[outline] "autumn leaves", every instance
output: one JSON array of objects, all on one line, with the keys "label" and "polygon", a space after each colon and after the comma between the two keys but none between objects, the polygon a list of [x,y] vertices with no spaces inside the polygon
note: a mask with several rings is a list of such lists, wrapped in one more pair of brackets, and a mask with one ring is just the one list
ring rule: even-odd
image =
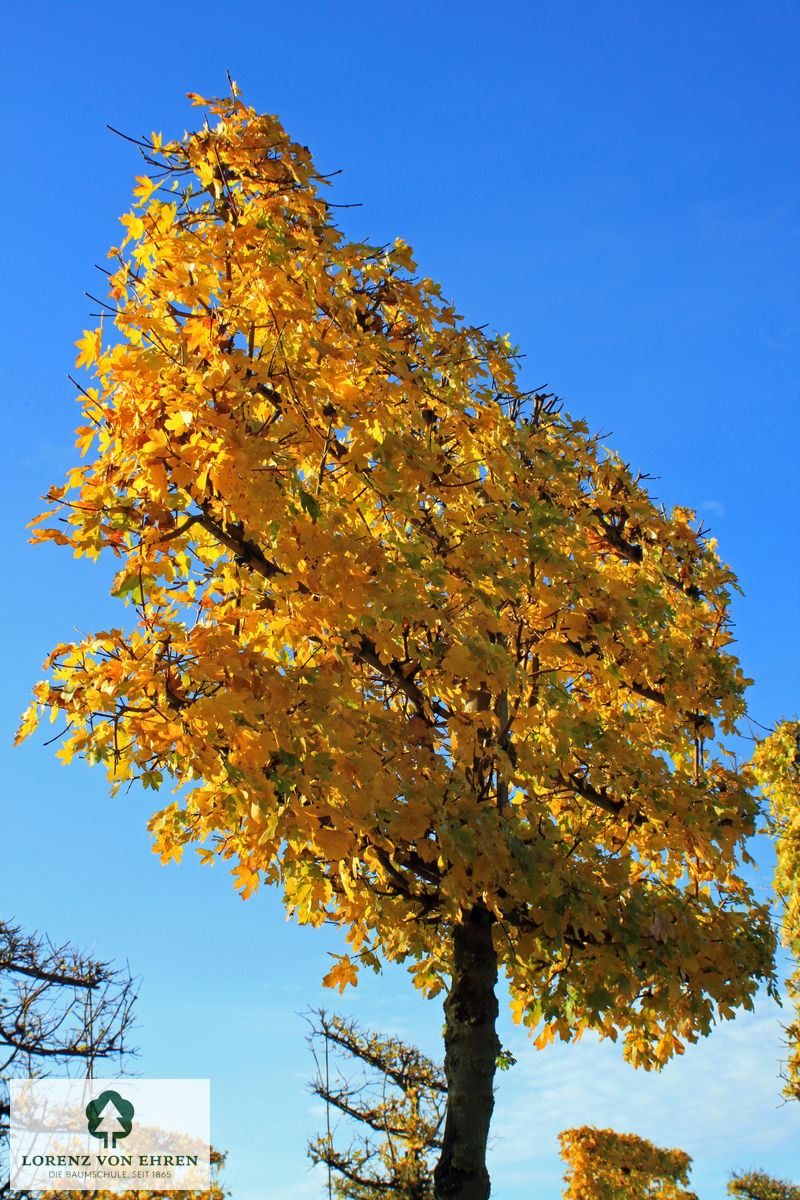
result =
[{"label": "autumn leaves", "polygon": [[275,118],[258,115],[235,98],[208,103],[209,124],[176,143],[152,139],[109,287],[109,316],[117,341],[90,330],[79,343],[79,364],[94,372],[78,446],[97,455],[49,496],[60,521],[34,535],[92,555],[109,548],[121,562],[114,589],[136,622],[57,649],[34,706],[66,717],[65,751],[106,763],[111,780],[175,781],[184,796],[152,817],[155,848],[168,860],[188,845],[230,860],[242,894],[273,881],[299,920],[342,924],[352,947],[326,978],[341,989],[382,958],[410,961],[418,986],[433,994],[453,975],[453,931],[476,913],[490,914],[492,949],[509,980],[515,1013],[546,1041],[591,1027],[612,1038],[623,1032],[631,1061],[656,1067],[773,978],[770,918],[738,873],[737,859],[759,816],[751,776],[716,741],[744,713],[745,678],[727,647],[732,576],[684,509],[665,514],[625,464],[545,396],[524,393],[511,343],[464,324],[431,280],[417,278],[409,249],[349,243],[333,223],[308,151],[292,143]]}]

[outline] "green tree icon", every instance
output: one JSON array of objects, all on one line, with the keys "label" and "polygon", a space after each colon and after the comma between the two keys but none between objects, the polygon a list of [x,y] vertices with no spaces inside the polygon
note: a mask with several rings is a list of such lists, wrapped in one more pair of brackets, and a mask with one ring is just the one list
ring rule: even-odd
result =
[{"label": "green tree icon", "polygon": [[134,1113],[134,1106],[113,1090],[106,1090],[88,1104],[85,1111],[88,1121],[89,1131],[93,1136],[104,1139],[104,1149],[115,1148],[118,1139],[127,1137],[131,1132]]}]

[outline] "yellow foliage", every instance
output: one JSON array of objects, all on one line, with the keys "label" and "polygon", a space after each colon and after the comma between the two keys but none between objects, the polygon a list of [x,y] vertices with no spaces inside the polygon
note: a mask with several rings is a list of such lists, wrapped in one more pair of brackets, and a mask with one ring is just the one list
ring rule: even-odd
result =
[{"label": "yellow foliage", "polygon": [[665,514],[623,462],[547,396],[524,392],[512,343],[465,324],[431,280],[417,277],[409,246],[349,243],[335,226],[309,151],[291,141],[275,117],[258,114],[235,98],[203,102],[209,121],[179,141],[156,141],[148,152],[157,191],[141,176],[108,289],[115,309],[113,339],[86,332],[78,361],[93,373],[77,446],[96,455],[48,497],[64,523],[36,534],[94,558],[108,548],[119,562],[114,588],[132,622],[57,648],[36,705],[66,719],[65,749],[105,766],[113,783],[135,778],[154,791],[169,780],[183,797],[151,818],[154,848],[166,861],[191,843],[231,861],[237,886],[248,896],[261,881],[279,884],[289,911],[308,924],[330,921],[358,932],[358,949],[327,978],[338,986],[354,977],[356,961],[408,960],[425,992],[436,993],[449,971],[452,924],[475,903],[488,908],[517,1016],[547,1040],[591,1027],[610,1037],[624,1030],[630,1061],[655,1067],[773,980],[770,916],[737,873],[738,858],[759,817],[751,772],[726,758],[720,741],[744,713],[746,680],[729,648],[729,594],[736,581],[684,509]]},{"label": "yellow foliage", "polygon": [[563,1131],[559,1136],[562,1157],[566,1163],[564,1200],[697,1200],[696,1194],[677,1186],[688,1182],[691,1159],[685,1152],[678,1150],[664,1150],[633,1134],[621,1134],[609,1129],[585,1127]]},{"label": "yellow foliage", "polygon": [[357,968],[348,955],[341,956],[333,955],[336,960],[334,967],[323,977],[323,985],[332,988],[338,986],[341,995],[344,991],[348,984],[355,985],[357,981]]},{"label": "yellow foliage", "polygon": [[800,1100],[800,721],[787,721],[778,725],[775,731],[759,743],[753,757],[753,766],[760,785],[770,801],[771,827],[776,849],[775,891],[783,906],[782,919],[783,944],[792,952],[796,967],[787,981],[787,990],[795,1011],[794,1018],[787,1027],[789,1056],[783,1072],[785,1097]]}]

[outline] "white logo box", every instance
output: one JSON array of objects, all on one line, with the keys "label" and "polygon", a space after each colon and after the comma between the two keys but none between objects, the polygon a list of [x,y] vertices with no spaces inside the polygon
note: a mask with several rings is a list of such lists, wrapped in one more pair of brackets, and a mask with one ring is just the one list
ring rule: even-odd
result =
[{"label": "white logo box", "polygon": [[135,1191],[208,1190],[210,1185],[210,1081],[206,1079],[18,1079],[10,1081],[10,1191]]}]

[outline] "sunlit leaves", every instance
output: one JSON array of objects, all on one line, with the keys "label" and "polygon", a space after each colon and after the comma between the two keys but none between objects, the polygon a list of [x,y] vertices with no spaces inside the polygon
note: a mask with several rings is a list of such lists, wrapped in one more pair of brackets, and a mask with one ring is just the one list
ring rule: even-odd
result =
[{"label": "sunlit leaves", "polygon": [[796,1014],[787,1028],[789,1055],[783,1076],[785,1084],[784,1095],[800,1100],[800,721],[786,721],[779,724],[773,733],[759,743],[753,757],[753,767],[759,782],[770,802],[771,829],[776,849],[775,891],[782,905],[782,924],[783,942],[793,955],[796,967],[785,984]]},{"label": "sunlit leaves", "polygon": [[733,1174],[727,1186],[727,1193],[739,1200],[800,1200],[800,1187],[788,1181],[774,1178],[761,1171],[741,1171]]},{"label": "sunlit leaves", "polygon": [[336,960],[334,965],[328,973],[323,977],[323,985],[327,987],[338,987],[340,994],[344,992],[345,988],[348,984],[355,985],[357,981],[357,968],[348,955],[334,956]]},{"label": "sunlit leaves", "polygon": [[182,796],[151,819],[155,849],[167,860],[189,845],[229,861],[244,896],[264,881],[279,884],[289,912],[310,924],[332,921],[347,929],[352,953],[330,973],[333,987],[352,982],[357,965],[407,959],[421,988],[433,995],[449,973],[451,925],[474,903],[489,908],[516,1015],[546,1041],[592,1027],[613,1038],[623,1029],[631,1061],[656,1066],[772,980],[770,918],[737,873],[737,860],[758,819],[751,775],[726,756],[720,741],[745,711],[743,673],[729,649],[729,593],[737,584],[684,508],[665,514],[630,469],[548,396],[523,392],[511,342],[466,325],[432,281],[417,277],[409,246],[348,243],[334,225],[308,150],[291,141],[275,117],[257,114],[236,99],[208,103],[208,122],[193,134],[148,149],[108,286],[114,327],[83,334],[78,362],[92,373],[76,443],[88,460],[49,494],[48,526],[33,535],[93,558],[110,549],[115,557],[114,591],[131,623],[56,648],[20,736],[45,708],[67,720],[63,752],[105,765],[114,786],[177,784]]},{"label": "sunlit leaves", "polygon": [[562,1157],[566,1163],[564,1200],[698,1200],[695,1194],[677,1185],[688,1183],[691,1159],[684,1151],[662,1149],[633,1134],[620,1134],[613,1130],[584,1127],[563,1131],[559,1136]]}]

